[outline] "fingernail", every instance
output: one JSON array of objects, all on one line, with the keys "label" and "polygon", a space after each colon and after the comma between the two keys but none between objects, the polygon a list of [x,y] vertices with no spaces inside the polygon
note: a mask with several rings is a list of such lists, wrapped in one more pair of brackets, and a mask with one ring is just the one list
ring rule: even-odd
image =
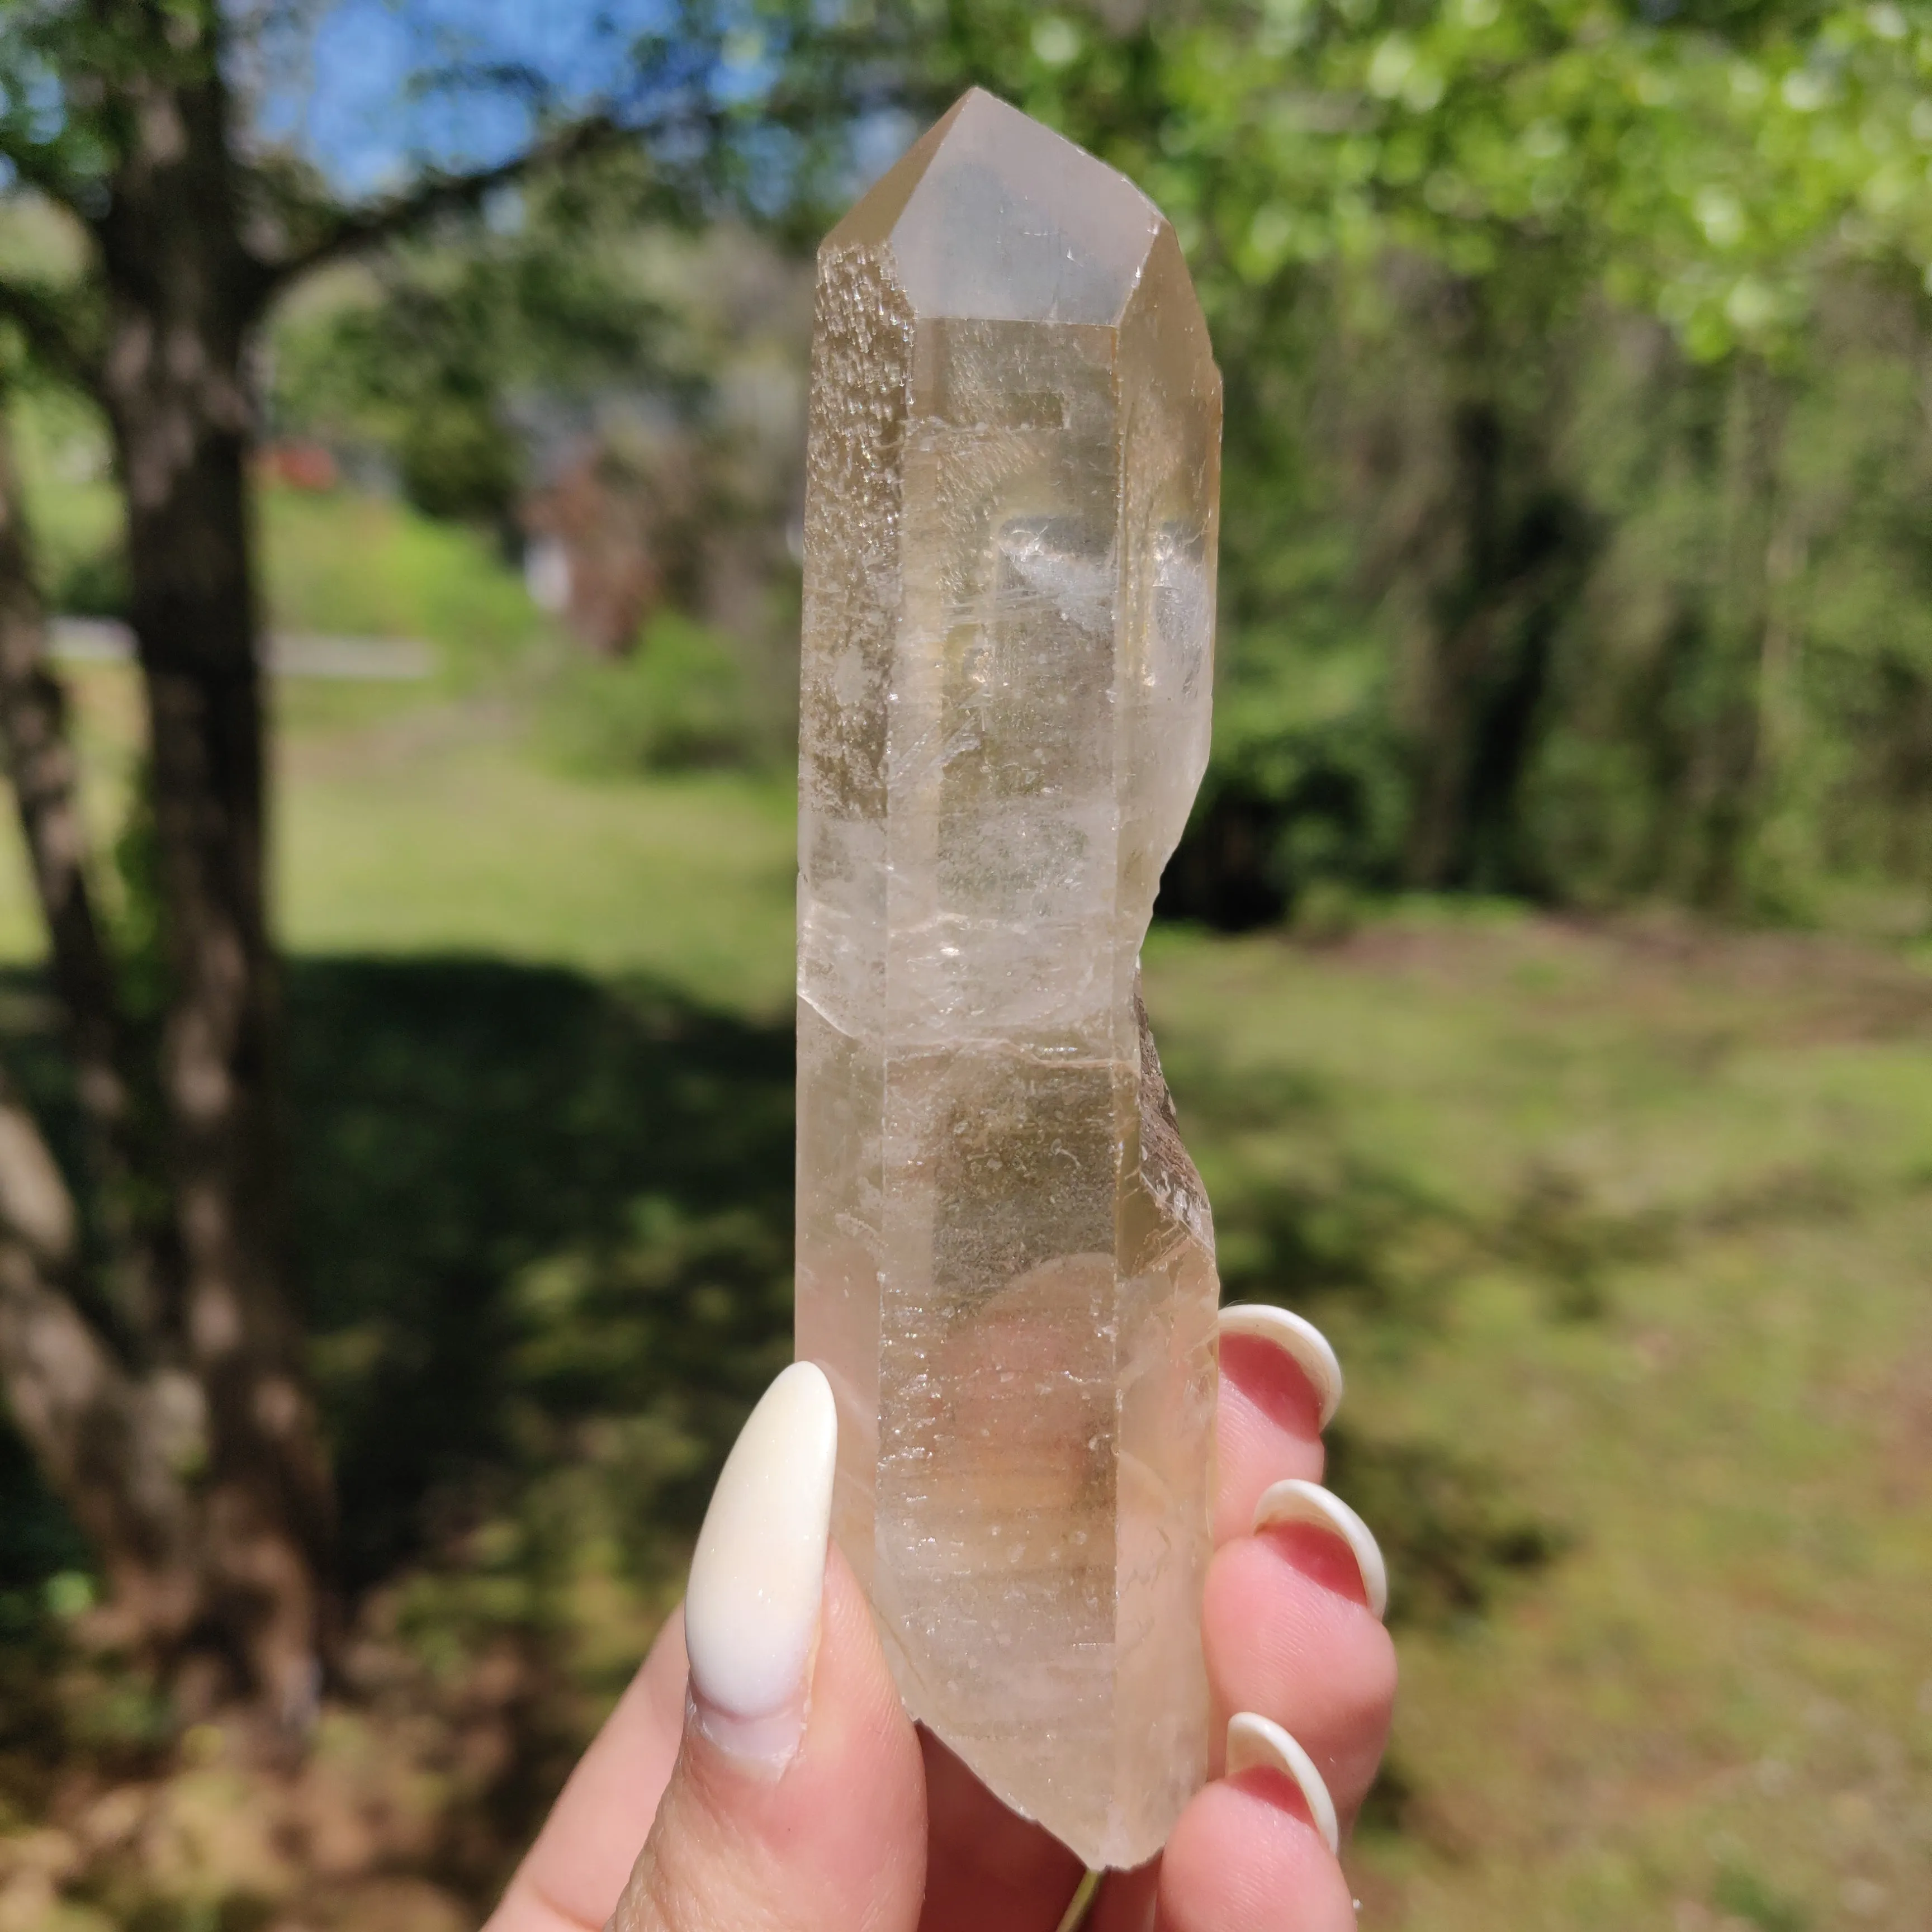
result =
[{"label": "fingernail", "polygon": [[717,1481],[694,1555],[686,1596],[685,1629],[694,1716],[704,1734],[729,1756],[774,1776],[795,1756],[804,1732],[823,1599],[837,1442],[835,1402],[825,1375],[814,1364],[796,1363],[778,1375],[745,1424]]},{"label": "fingernail", "polygon": [[1222,1336],[1238,1336],[1260,1340],[1280,1348],[1298,1365],[1316,1393],[1319,1408],[1319,1426],[1325,1430],[1339,1408],[1344,1390],[1343,1372],[1334,1351],[1321,1331],[1301,1316],[1270,1304],[1244,1304],[1226,1306],[1219,1312],[1220,1333]]},{"label": "fingernail", "polygon": [[1304,1749],[1283,1727],[1257,1714],[1238,1713],[1230,1720],[1226,1742],[1226,1774],[1229,1778],[1254,1768],[1270,1768],[1286,1775],[1300,1790],[1316,1828],[1332,1854],[1340,1854],[1339,1826],[1334,1805],[1324,1779]]},{"label": "fingernail", "polygon": [[1253,1532],[1294,1523],[1306,1523],[1334,1533],[1348,1545],[1358,1567],[1368,1606],[1379,1621],[1387,1610],[1388,1586],[1385,1562],[1373,1533],[1353,1509],[1323,1486],[1300,1479],[1286,1479],[1271,1485],[1258,1499],[1251,1527]]}]

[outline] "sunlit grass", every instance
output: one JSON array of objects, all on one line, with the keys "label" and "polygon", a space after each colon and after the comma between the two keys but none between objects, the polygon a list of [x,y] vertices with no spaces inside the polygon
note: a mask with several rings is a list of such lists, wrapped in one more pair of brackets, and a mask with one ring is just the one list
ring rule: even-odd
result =
[{"label": "sunlit grass", "polygon": [[422,518],[392,500],[344,491],[312,494],[284,488],[260,492],[262,543],[271,622],[284,631],[424,640],[436,646],[446,676],[465,682],[484,671],[500,671],[544,628],[518,575],[483,532]]},{"label": "sunlit grass", "polygon": [[[1932,1325],[1924,1287],[1932,1249],[1932,985],[1885,958],[1816,942],[1574,932],[1532,922],[1489,932],[1398,921],[1330,952],[1157,936],[1148,986],[1179,1100],[1248,1292],[1296,1256],[1252,1234],[1270,1201],[1292,1194],[1328,1261],[1294,1294],[1334,1333],[1352,1377],[1344,1420],[1368,1440],[1420,1442],[1466,1456],[1558,1538],[1557,1560],[1493,1600],[1486,1615],[1404,1633],[1405,1689],[1394,1747],[1403,1830],[1370,1832],[1354,1858],[1366,1922],[1426,1929],[1918,1926],[1932,1888],[1932,1673],[1922,1628],[1932,1590]],[[1380,1216],[1352,1205],[1381,1186],[1406,1204]],[[1229,1108],[1242,1089],[1283,1096],[1272,1111]]]},{"label": "sunlit grass", "polygon": [[298,951],[407,952],[462,950],[608,972],[644,970],[700,1001],[764,1013],[788,1007],[792,976],[794,839],[789,787],[704,776],[586,784],[557,774],[502,732],[467,730],[469,719],[434,714],[352,744],[320,740],[290,746],[280,825],[281,928]]},{"label": "sunlit grass", "polygon": [[[1932,979],[1897,954],[1811,938],[1715,936],[1670,922],[1570,928],[1499,906],[1394,909],[1330,947],[1158,930],[1147,950],[1148,993],[1185,1130],[1214,1196],[1230,1292],[1291,1299],[1333,1332],[1350,1374],[1340,1484],[1392,1510],[1390,1468],[1450,1469],[1498,1520],[1538,1526],[1540,1567],[1475,1558],[1448,1590],[1410,1591],[1393,1781],[1354,1856],[1365,1922],[1422,1932],[1786,1932],[1846,1925],[1918,1932],[1932,1880],[1932,1662],[1923,1631],[1932,1586]],[[792,966],[792,826],[786,784],[729,776],[584,781],[537,756],[501,683],[279,688],[278,914],[310,1024],[386,1028],[339,1108],[342,1188],[316,1270],[336,1326],[318,1340],[317,1373],[346,1414],[386,1349],[407,1365],[412,1285],[442,1269],[451,1308],[488,1292],[520,1323],[519,1366],[568,1414],[636,1311],[723,1309],[740,1280],[784,1286],[784,1015]],[[271,532],[285,604],[312,628],[424,634],[513,655],[519,590],[472,539],[374,522],[362,573],[336,561],[342,506],[298,502]],[[604,1160],[616,1233],[519,1209],[508,1286],[467,1248],[478,1205],[510,1190],[518,1158],[497,1144],[525,1110],[556,1106],[559,1180]],[[129,674],[93,670],[76,679],[96,826],[110,834],[139,731]],[[640,979],[750,1030],[697,1047],[645,1010],[622,1043],[615,1092],[598,1090],[597,989]],[[619,1471],[700,1486],[728,1415],[626,1419],[594,1453]],[[628,1082],[719,1138],[685,1199]],[[622,1673],[638,1605],[589,1592],[575,1617],[599,1684]],[[0,872],[0,953],[38,950],[12,844]],[[465,1194],[436,1136],[479,1103],[490,1103]],[[380,1196],[380,1226],[423,1241],[386,1274],[352,1240]],[[742,1301],[732,1345],[752,1364],[784,1342],[764,1302]],[[748,1112],[730,1070],[751,1054],[761,1138],[746,1154],[722,1136]],[[493,1042],[534,1013],[552,1029],[494,1058]],[[574,1438],[560,1432],[548,1483],[568,1490]],[[498,986],[488,959],[564,971]],[[446,1037],[428,1028],[457,998],[480,1003]],[[342,1056],[319,1032],[309,1043],[313,1084]],[[740,1197],[755,1169],[764,1218],[740,1225]],[[558,1040],[582,1061],[547,1085]],[[532,1490],[532,1521],[571,1517]],[[488,956],[447,973],[428,956]]]}]

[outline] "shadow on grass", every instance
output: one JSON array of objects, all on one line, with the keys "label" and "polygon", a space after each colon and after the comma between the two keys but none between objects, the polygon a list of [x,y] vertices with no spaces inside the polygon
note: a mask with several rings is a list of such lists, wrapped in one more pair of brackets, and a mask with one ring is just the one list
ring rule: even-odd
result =
[{"label": "shadow on grass", "polygon": [[296,963],[290,983],[296,1212],[316,1371],[332,1432],[340,1488],[346,1580],[360,1588],[517,1502],[517,1492],[561,1467],[600,1467],[622,1493],[609,1526],[636,1566],[651,1564],[656,1538],[694,1530],[716,1469],[748,1405],[790,1352],[793,1073],[790,1031],[704,1012],[644,983],[604,983],[563,970],[454,957],[409,961],[310,959]]},{"label": "shadow on grass", "polygon": [[[791,1030],[706,1010],[651,984],[464,957],[299,958],[289,967],[290,1130],[295,1219],[312,1362],[340,1485],[343,1572],[370,1644],[406,1648],[452,1738],[506,1654],[515,1666],[493,1712],[494,1769],[451,1802],[434,1838],[437,1878],[479,1901],[500,1882],[505,1850],[524,1841],[656,1611],[668,1603],[718,1468],[748,1406],[790,1353],[794,1115]],[[1408,1246],[1437,1210],[1390,1177],[1332,1163],[1295,1188],[1268,1184],[1234,1161],[1219,1210],[1228,1233],[1228,1293],[1307,1303],[1348,1294],[1383,1327],[1418,1318]],[[1425,1621],[1480,1614],[1501,1576],[1545,1559],[1554,1540],[1513,1515],[1493,1479],[1426,1444],[1385,1444],[1344,1432],[1333,1438],[1336,1480],[1376,1522],[1401,1588],[1396,1614]],[[0,1430],[0,1686],[49,1682],[60,1642],[48,1580],[86,1567],[86,1553],[8,1432]],[[1277,1133],[1330,1140],[1332,1095],[1254,1069],[1197,1065],[1178,1082],[1189,1131],[1209,1142]],[[72,1157],[63,1068],[45,999],[22,978],[0,982],[0,1049]],[[18,1757],[24,1792],[66,1754],[100,1753],[72,1711],[19,1706],[20,1724],[0,1726],[0,1771]],[[350,1662],[350,1694],[380,1682]],[[152,1726],[122,1724],[132,1749]]]},{"label": "shadow on grass", "polygon": [[[622,1493],[609,1525],[630,1568],[648,1572],[694,1527],[716,1467],[751,1401],[789,1353],[793,1119],[791,1032],[701,1010],[652,986],[480,958],[296,959],[287,974],[296,1232],[312,1357],[340,1481],[345,1582],[360,1591],[423,1557],[452,1554],[481,1523],[527,1510],[532,1489],[561,1468],[601,1468]],[[86,1552],[10,1431],[0,1430],[0,1595],[38,1592],[52,1575],[86,1564]],[[78,1172],[68,1081],[49,1005],[28,975],[0,980],[0,1036],[10,1070],[50,1126],[64,1164]]]},{"label": "shadow on grass", "polygon": [[[1600,1311],[1600,1275],[1610,1251],[1566,1195],[1550,1206],[1534,1177],[1528,1214],[1516,1205],[1496,1226],[1485,1226],[1420,1177],[1349,1149],[1344,1094],[1306,1070],[1250,1066],[1198,1047],[1184,1032],[1170,1036],[1165,1057],[1187,1140],[1214,1172],[1214,1208],[1223,1293],[1228,1301],[1276,1302],[1318,1319],[1342,1303],[1389,1348],[1420,1348],[1437,1331],[1460,1283],[1474,1266],[1507,1253],[1535,1278],[1552,1308],[1570,1315]],[[1565,1533],[1522,1514],[1501,1475],[1436,1442],[1390,1441],[1360,1430],[1347,1415],[1327,1434],[1328,1480],[1374,1524],[1392,1570],[1391,1623],[1443,1624],[1481,1614],[1510,1576],[1543,1567],[1565,1546]],[[1580,1280],[1592,1294],[1582,1308]]]},{"label": "shadow on grass", "polygon": [[[790,1352],[793,1103],[790,1029],[705,1010],[656,986],[478,957],[298,958],[288,971],[295,1216],[312,1357],[340,1487],[344,1582],[357,1593],[422,1564],[498,1580],[482,1620],[542,1621],[530,1595],[566,1572],[586,1538],[602,1538],[628,1578],[649,1588],[673,1574],[742,1414]],[[1237,1160],[1218,1208],[1229,1297],[1310,1303],[1352,1296],[1381,1327],[1426,1324],[1440,1295],[1416,1294],[1410,1250],[1447,1211],[1392,1175],[1334,1163],[1298,1184],[1245,1177]],[[1484,1476],[1420,1446],[1377,1444],[1343,1432],[1336,1456],[1377,1516],[1406,1589],[1399,1611],[1426,1617],[1479,1611],[1498,1573],[1535,1564],[1552,1542],[1509,1514]],[[1175,1081],[1190,1135],[1226,1142],[1258,1130],[1329,1139],[1334,1098],[1308,1080],[1180,1056]],[[85,1553],[9,1436],[0,1440],[0,1593],[85,1563]],[[28,978],[0,985],[0,1024],[10,1065],[59,1131],[69,1124],[46,1004]]]},{"label": "shadow on grass", "polygon": [[[748,1406],[790,1352],[793,1105],[790,1030],[703,1010],[659,987],[478,957],[296,959],[288,972],[295,1216],[312,1358],[340,1483],[344,1580],[353,1593],[418,1574],[444,1580],[428,1622],[463,1626],[463,1641],[546,1622],[544,1592],[564,1586],[589,1544],[608,1551],[605,1567],[650,1594],[673,1581],[719,1464]],[[1288,1186],[1234,1161],[1220,1199],[1229,1295],[1313,1304],[1348,1295],[1380,1327],[1426,1322],[1412,1250],[1445,1211],[1393,1176],[1329,1162]],[[1378,1444],[1345,1432],[1335,1442],[1338,1478],[1376,1517],[1405,1591],[1398,1612],[1428,1618],[1479,1612],[1499,1575],[1542,1561],[1553,1540],[1513,1516],[1490,1478],[1424,1445]],[[1258,1132],[1332,1143],[1334,1097],[1308,1082],[1181,1055],[1176,1083],[1190,1133],[1228,1145]],[[10,1438],[0,1442],[0,1594],[86,1560]],[[44,1000],[25,979],[0,986],[0,1030],[19,1078],[58,1122],[62,1075]]]}]

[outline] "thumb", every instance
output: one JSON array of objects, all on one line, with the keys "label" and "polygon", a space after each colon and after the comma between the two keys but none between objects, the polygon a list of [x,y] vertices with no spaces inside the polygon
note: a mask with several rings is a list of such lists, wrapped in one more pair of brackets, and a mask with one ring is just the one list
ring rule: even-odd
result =
[{"label": "thumb", "polygon": [[826,1377],[814,1364],[796,1363],[779,1376],[748,1418],[721,1474],[694,1556],[684,1614],[690,1678],[680,1754],[611,1925],[613,1932],[914,1932],[923,1894],[926,1832],[922,1755],[884,1660],[862,1592],[828,1538],[837,1442],[836,1411]]}]

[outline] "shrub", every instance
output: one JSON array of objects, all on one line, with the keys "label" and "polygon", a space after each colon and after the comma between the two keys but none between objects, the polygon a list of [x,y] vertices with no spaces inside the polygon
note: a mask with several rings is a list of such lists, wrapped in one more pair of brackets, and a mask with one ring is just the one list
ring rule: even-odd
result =
[{"label": "shrub", "polygon": [[433,398],[412,411],[405,422],[397,452],[404,491],[412,504],[430,517],[496,524],[508,518],[520,482],[521,458],[515,440],[486,405]]},{"label": "shrub", "polygon": [[559,676],[546,706],[547,736],[564,761],[580,770],[608,774],[754,764],[769,748],[758,720],[745,671],[730,638],[678,613],[663,612],[649,621],[633,652],[618,660],[575,660]]}]

